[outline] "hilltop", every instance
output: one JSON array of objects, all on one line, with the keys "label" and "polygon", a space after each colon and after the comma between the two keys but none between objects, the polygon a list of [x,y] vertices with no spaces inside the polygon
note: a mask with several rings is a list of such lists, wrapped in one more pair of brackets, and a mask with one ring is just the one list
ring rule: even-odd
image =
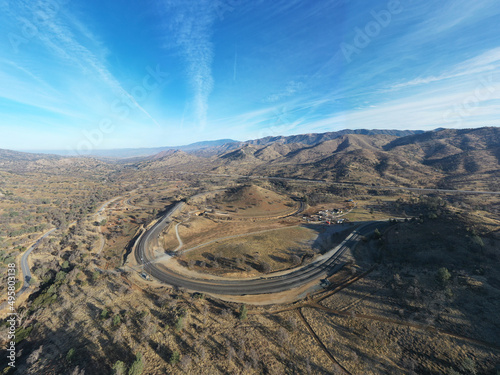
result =
[{"label": "hilltop", "polygon": [[117,162],[100,160],[90,157],[64,157],[56,155],[35,154],[4,150],[0,150],[0,170],[23,173],[30,172],[57,173],[68,171],[79,173],[118,170],[156,170],[239,175],[253,175],[361,182],[371,184],[387,184],[414,187],[431,187],[468,188],[494,190],[500,186],[500,129],[491,127],[474,129],[441,129],[429,132],[377,130],[358,130],[308,134],[284,137],[269,137],[243,142],[232,142],[217,141],[201,142],[185,149],[167,149],[153,155],[128,161],[124,159]]},{"label": "hilltop", "polygon": [[235,149],[219,149],[216,154],[184,154],[181,161],[169,154],[172,160],[165,162],[166,154],[159,154],[154,158],[147,162],[147,168],[168,168],[178,170],[224,174],[247,175],[259,175],[316,179],[357,181],[367,183],[427,187],[463,187],[471,184],[480,189],[492,189],[498,184],[500,165],[499,128],[481,128],[477,129],[454,130],[450,129],[425,132],[408,132],[411,134],[398,136],[399,133],[384,132],[361,134],[345,134],[341,135],[329,133],[300,136],[267,138],[241,144]]},{"label": "hilltop", "polygon": [[107,163],[91,157],[63,157],[58,155],[44,154],[37,154],[22,152],[0,149],[0,170],[18,173],[33,173],[38,172],[43,173],[58,174],[75,172],[76,173],[90,173],[111,171],[111,165]]}]

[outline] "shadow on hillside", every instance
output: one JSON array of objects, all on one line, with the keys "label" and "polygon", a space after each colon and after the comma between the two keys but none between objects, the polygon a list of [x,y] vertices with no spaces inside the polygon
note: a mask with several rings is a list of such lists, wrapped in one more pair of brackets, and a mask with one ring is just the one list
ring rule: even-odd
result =
[{"label": "shadow on hillside", "polygon": [[[335,296],[322,303],[334,309],[344,308],[348,311],[357,311],[361,308],[364,313],[403,321],[433,326],[452,333],[500,346],[500,327],[497,322],[500,309],[500,290],[496,281],[500,279],[499,265],[500,261],[500,241],[489,234],[475,227],[473,223],[453,215],[433,219],[417,220],[397,224],[379,239],[372,238],[365,242],[361,242],[353,253],[356,263],[366,268],[378,262],[377,271],[342,291],[343,302],[339,304]],[[430,362],[421,355],[426,346],[415,339],[401,344],[408,358],[416,363]],[[432,353],[431,361],[446,368],[457,368],[456,358],[451,356],[450,348],[442,347]],[[457,344],[488,352],[493,349],[454,338],[446,338]],[[380,332],[374,332],[383,343],[391,329],[389,324]],[[409,337],[419,334],[429,334],[416,329]],[[331,328],[337,333],[343,333],[336,325]],[[448,361],[440,362],[443,355],[449,357]],[[360,320],[358,324],[366,325],[370,321]],[[352,336],[349,330],[345,334],[346,339]],[[405,327],[396,325],[394,329],[400,330]],[[479,368],[484,364],[476,363]]]},{"label": "shadow on hillside", "polygon": [[[23,374],[70,374],[77,366],[86,373],[99,374],[112,374],[111,366],[119,360],[131,365],[134,360],[133,349],[122,343],[113,342],[113,338],[108,335],[103,335],[104,330],[99,328],[104,321],[95,320],[93,324],[95,330],[90,330],[80,324],[71,324],[71,316],[63,324],[59,324],[58,329],[54,330],[45,325],[33,322],[35,326],[28,339],[23,341],[17,345],[16,350],[20,355],[16,360],[16,373]],[[106,349],[107,362],[102,360],[102,356],[98,354],[104,346]],[[41,348],[38,361],[29,356]],[[74,350],[74,358],[68,359],[69,350]],[[4,359],[6,355],[2,350],[1,354]],[[43,336],[43,341],[37,338]]]}]

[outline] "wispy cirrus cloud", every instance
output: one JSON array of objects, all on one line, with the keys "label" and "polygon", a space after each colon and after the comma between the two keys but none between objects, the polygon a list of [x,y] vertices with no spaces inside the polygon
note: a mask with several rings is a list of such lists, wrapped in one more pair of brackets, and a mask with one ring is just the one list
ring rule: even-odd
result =
[{"label": "wispy cirrus cloud", "polygon": [[[148,118],[159,127],[158,123],[154,118],[128,91],[123,88],[121,84],[108,69],[103,58],[108,52],[102,47],[97,47],[99,43],[94,36],[73,14],[70,14],[61,8],[58,12],[49,14],[44,17],[42,22],[33,25],[36,39],[41,41],[44,47],[58,59],[65,62],[70,66],[77,67],[87,76],[99,79],[105,85],[118,97],[124,97]],[[11,17],[17,18],[20,25],[25,24],[28,16],[38,14],[47,5],[42,1],[27,1],[16,4],[17,8]],[[90,49],[88,45],[95,47],[96,52]],[[74,31],[78,32],[81,35],[76,35]],[[29,48],[28,44],[25,48]]]},{"label": "wispy cirrus cloud", "polygon": [[395,90],[409,87],[423,85],[466,76],[475,76],[481,73],[489,72],[500,69],[500,48],[494,48],[483,53],[475,57],[458,64],[454,67],[450,69],[448,73],[444,73],[440,75],[423,77],[419,77],[406,82],[396,84],[391,87],[391,90]]},{"label": "wispy cirrus cloud", "polygon": [[163,0],[159,2],[168,16],[164,26],[168,33],[174,35],[174,43],[166,42],[169,46],[173,45],[179,48],[187,66],[186,72],[193,95],[192,103],[194,107],[195,118],[200,128],[204,129],[207,123],[208,101],[214,85],[214,81],[212,73],[212,64],[214,57],[214,46],[211,40],[213,32],[213,26],[219,15],[218,2],[207,0],[196,2],[189,2],[181,0]]},{"label": "wispy cirrus cloud", "polygon": [[284,90],[280,92],[269,95],[265,100],[265,102],[272,103],[274,103],[286,98],[290,97],[302,90],[304,86],[305,86],[303,82],[296,81],[294,80],[290,80],[286,85]]},{"label": "wispy cirrus cloud", "polygon": [[488,80],[482,82],[478,80],[472,85],[464,85],[460,82],[437,90],[433,89],[425,90],[418,94],[410,95],[391,101],[383,102],[376,106],[333,113],[320,120],[304,122],[298,128],[311,131],[324,131],[328,129],[358,128],[399,129],[416,129],[429,130],[441,127],[452,127],[457,128],[500,125],[500,82],[497,76],[488,76]]}]

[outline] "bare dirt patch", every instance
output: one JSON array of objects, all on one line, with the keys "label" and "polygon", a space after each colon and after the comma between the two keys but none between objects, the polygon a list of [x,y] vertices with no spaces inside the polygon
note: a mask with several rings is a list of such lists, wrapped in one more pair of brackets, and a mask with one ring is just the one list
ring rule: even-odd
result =
[{"label": "bare dirt patch", "polygon": [[226,193],[217,195],[213,201],[213,212],[219,214],[225,214],[230,216],[246,218],[251,217],[269,217],[286,215],[294,212],[298,204],[286,196],[255,185],[245,185],[229,189]]},{"label": "bare dirt patch", "polygon": [[313,260],[317,254],[323,253],[342,241],[346,234],[341,232],[344,226],[308,225],[283,228],[270,229],[251,234],[233,236],[210,241],[204,245],[185,252],[178,259],[180,263],[200,272],[228,276],[239,277],[277,272],[295,267]]}]

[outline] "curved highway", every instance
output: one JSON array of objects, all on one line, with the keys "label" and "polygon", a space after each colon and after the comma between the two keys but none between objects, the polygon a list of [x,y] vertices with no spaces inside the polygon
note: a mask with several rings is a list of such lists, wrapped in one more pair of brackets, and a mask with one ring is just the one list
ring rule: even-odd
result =
[{"label": "curved highway", "polygon": [[252,175],[222,174],[218,174],[206,172],[190,172],[172,171],[180,174],[184,174],[207,175],[211,177],[237,178],[258,179],[262,179],[284,181],[308,183],[328,184],[337,185],[359,186],[371,189],[384,190],[404,190],[427,193],[443,193],[460,194],[483,195],[500,195],[500,191],[486,191],[464,190],[454,189],[434,188],[430,187],[426,188],[409,187],[401,186],[388,186],[368,184],[355,181],[347,181],[341,182],[335,181],[299,178],[287,177],[279,177]]},{"label": "curved highway", "polygon": [[241,295],[275,293],[289,290],[330,275],[338,269],[338,260],[347,250],[354,247],[361,237],[387,224],[383,222],[370,222],[355,230],[339,245],[315,261],[287,274],[256,279],[233,279],[223,280],[193,279],[175,272],[161,264],[153,263],[154,259],[151,249],[150,242],[158,237],[170,221],[170,217],[185,204],[181,202],[175,206],[160,220],[143,234],[138,241],[135,251],[135,258],[138,264],[143,265],[145,271],[155,278],[172,286],[185,288],[195,291],[217,294],[234,295]]},{"label": "curved highway", "polygon": [[20,263],[23,276],[23,286],[18,293],[16,297],[18,297],[29,287],[29,283],[31,279],[31,274],[30,269],[28,263],[28,258],[32,251],[36,249],[39,245],[41,241],[57,229],[53,228],[43,234],[38,240],[25,251],[21,258],[21,262]]}]

